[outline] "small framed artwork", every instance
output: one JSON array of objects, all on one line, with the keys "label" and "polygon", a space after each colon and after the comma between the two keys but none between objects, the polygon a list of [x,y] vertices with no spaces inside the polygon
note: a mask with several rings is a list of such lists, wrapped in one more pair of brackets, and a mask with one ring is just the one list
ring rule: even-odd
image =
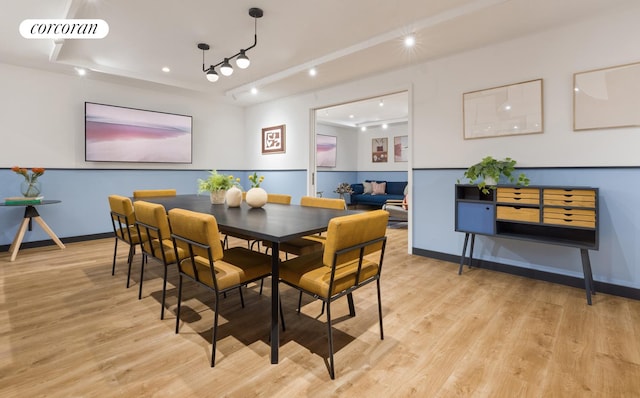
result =
[{"label": "small framed artwork", "polygon": [[372,138],[372,162],[376,163],[381,162],[388,162],[388,138],[384,137],[385,138]]},{"label": "small framed artwork", "polygon": [[408,162],[408,136],[395,136],[394,139],[394,162]]},{"label": "small framed artwork", "polygon": [[318,134],[316,137],[316,145],[317,149],[316,156],[316,165],[319,167],[336,167],[337,153],[337,137],[335,136],[322,135]]},{"label": "small framed artwork", "polygon": [[262,154],[281,153],[286,152],[286,125],[280,125],[278,126],[268,127],[262,129]]},{"label": "small framed artwork", "polygon": [[574,73],[574,88],[573,92],[574,106],[574,131],[584,130],[640,126],[640,114],[638,106],[640,102],[640,63],[629,64],[582,72]]},{"label": "small framed artwork", "polygon": [[543,129],[542,79],[529,81],[471,92],[463,93],[463,111],[464,139],[472,139],[514,135],[542,133]]}]

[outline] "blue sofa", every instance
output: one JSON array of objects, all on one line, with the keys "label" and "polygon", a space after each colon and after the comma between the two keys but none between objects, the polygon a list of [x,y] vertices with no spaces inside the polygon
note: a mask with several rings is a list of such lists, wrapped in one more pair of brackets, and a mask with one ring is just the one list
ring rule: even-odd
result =
[{"label": "blue sofa", "polygon": [[[392,199],[397,200],[401,200],[405,197],[404,190],[407,185],[407,181],[398,182],[386,181],[386,187],[385,194],[376,194],[364,193],[364,184],[361,183],[351,184],[351,187],[354,192],[350,196],[350,205],[365,205],[381,207],[385,204],[386,201]],[[379,183],[385,181],[375,181]],[[370,182],[367,179],[366,182]]]}]

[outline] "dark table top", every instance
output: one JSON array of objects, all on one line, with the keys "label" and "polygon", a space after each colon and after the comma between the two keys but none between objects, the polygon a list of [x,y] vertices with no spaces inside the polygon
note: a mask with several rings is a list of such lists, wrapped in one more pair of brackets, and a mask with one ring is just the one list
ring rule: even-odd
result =
[{"label": "dark table top", "polygon": [[293,238],[308,235],[326,230],[330,219],[336,217],[354,213],[356,211],[327,209],[294,205],[287,205],[267,203],[263,208],[252,208],[243,202],[241,207],[235,208],[229,207],[225,204],[211,204],[209,196],[201,195],[179,195],[170,197],[155,197],[138,199],[150,202],[162,204],[168,212],[175,207],[214,215],[222,232],[227,233],[240,233],[257,239],[275,242],[283,242]]}]

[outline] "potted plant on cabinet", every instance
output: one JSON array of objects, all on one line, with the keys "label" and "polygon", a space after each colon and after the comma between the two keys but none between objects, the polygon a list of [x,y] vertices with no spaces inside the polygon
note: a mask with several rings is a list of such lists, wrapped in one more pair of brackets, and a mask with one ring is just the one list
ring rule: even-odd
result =
[{"label": "potted plant on cabinet", "polygon": [[497,184],[502,176],[506,177],[509,182],[524,186],[528,185],[530,181],[524,173],[520,173],[516,180],[515,173],[515,167],[516,161],[508,157],[502,160],[497,160],[491,156],[487,156],[477,163],[469,167],[464,173],[464,177],[468,179],[470,183],[475,183],[484,194],[489,194],[489,189],[495,189]]}]

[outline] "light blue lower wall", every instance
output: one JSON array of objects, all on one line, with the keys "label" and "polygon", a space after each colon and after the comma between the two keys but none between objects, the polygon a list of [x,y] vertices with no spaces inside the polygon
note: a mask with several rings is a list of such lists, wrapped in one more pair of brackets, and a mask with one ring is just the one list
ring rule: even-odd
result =
[{"label": "light blue lower wall", "polygon": [[[594,278],[598,281],[640,289],[640,185],[632,183],[640,180],[640,168],[560,168],[556,169],[524,169],[535,185],[556,185],[591,186],[600,188],[600,250],[590,252]],[[63,203],[37,207],[40,213],[51,228],[62,238],[110,232],[112,227],[109,220],[107,196],[113,193],[130,196],[134,189],[176,188],[179,194],[192,194],[197,192],[197,179],[207,177],[207,171],[177,170],[83,170],[47,170],[41,178],[44,196],[49,199],[60,199]],[[454,231],[454,184],[462,175],[463,169],[413,170],[412,240],[415,248],[460,256],[464,235]],[[506,264],[578,277],[582,276],[579,251],[574,248],[513,240],[478,236],[474,257]],[[306,194],[306,170],[286,170],[258,172],[266,177],[262,185],[267,191],[291,194],[293,204]],[[325,192],[332,192],[341,181],[357,182],[369,179],[396,181],[406,180],[406,172],[322,172],[319,182],[326,180]],[[24,207],[0,207],[0,245],[10,245],[23,217]],[[0,170],[0,198],[19,195],[19,186],[22,178],[9,170]],[[50,239],[35,223],[32,231],[26,233],[25,242]],[[245,190],[249,187],[247,176],[252,171],[218,170],[223,173],[241,177]]]},{"label": "light blue lower wall", "polygon": [[[175,188],[179,194],[197,194],[197,178],[207,178],[208,171],[184,170],[93,170],[85,169],[63,170],[48,170],[40,178],[45,199],[59,199],[62,203],[37,207],[38,212],[55,233],[61,238],[98,234],[112,231],[109,215],[108,195],[115,194],[131,196],[134,189],[148,189]],[[306,195],[306,170],[289,170],[285,171],[257,171],[266,178],[261,186],[269,192],[285,193],[292,194],[292,203],[298,203],[301,197]],[[24,214],[24,207],[4,207],[0,208],[0,245],[10,245],[18,229]],[[0,170],[0,198],[20,195],[19,188],[23,178],[7,169]],[[49,240],[48,235],[34,222],[33,230],[26,233],[23,242]],[[254,171],[218,170],[219,172],[239,177],[246,191],[250,186],[247,176]]]},{"label": "light blue lower wall", "polygon": [[[594,279],[598,281],[640,289],[640,186],[634,182],[640,181],[640,168],[566,168],[546,169],[523,169],[534,185],[590,186],[599,188],[599,203],[600,249],[590,253]],[[457,255],[461,254],[464,234],[454,231],[454,185],[462,176],[463,170],[413,170],[414,187],[413,194],[413,248]],[[579,250],[574,248],[499,238],[477,236],[474,257],[505,264],[578,277],[582,277],[582,271]]]}]

